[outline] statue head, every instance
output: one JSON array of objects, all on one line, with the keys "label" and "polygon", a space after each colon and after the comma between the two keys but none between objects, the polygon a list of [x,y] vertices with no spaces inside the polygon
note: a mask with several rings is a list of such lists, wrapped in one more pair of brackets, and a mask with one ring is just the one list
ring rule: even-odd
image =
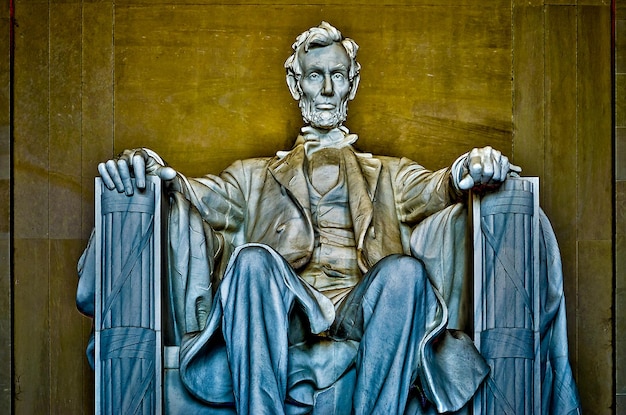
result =
[{"label": "statue head", "polygon": [[296,41],[292,46],[294,52],[285,62],[287,83],[294,99],[299,101],[299,106],[305,123],[317,128],[327,130],[340,126],[345,120],[347,116],[347,102],[355,97],[360,78],[360,65],[356,60],[358,46],[352,39],[344,38],[339,30],[326,22],[322,22],[318,27],[313,27],[298,36]]}]

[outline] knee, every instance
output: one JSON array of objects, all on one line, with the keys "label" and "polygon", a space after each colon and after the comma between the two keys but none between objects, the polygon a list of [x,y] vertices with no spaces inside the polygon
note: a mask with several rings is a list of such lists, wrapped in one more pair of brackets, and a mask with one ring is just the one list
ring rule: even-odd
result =
[{"label": "knee", "polygon": [[245,246],[240,249],[233,260],[233,266],[244,267],[253,269],[257,267],[261,267],[269,260],[273,259],[271,253],[263,247],[254,245],[252,246]]},{"label": "knee", "polygon": [[245,246],[235,253],[226,275],[231,278],[231,283],[236,285],[243,284],[247,287],[256,284],[267,283],[271,278],[274,272],[276,260],[269,250],[260,246]]},{"label": "knee", "polygon": [[398,254],[390,255],[384,258],[380,262],[380,266],[393,274],[402,275],[414,275],[425,276],[425,269],[423,263],[419,260],[411,256]]},{"label": "knee", "polygon": [[386,288],[397,287],[400,291],[409,289],[411,286],[422,287],[427,281],[427,275],[423,263],[417,259],[413,257],[405,255],[391,255],[381,260],[380,265],[381,269],[377,279],[383,278]]}]

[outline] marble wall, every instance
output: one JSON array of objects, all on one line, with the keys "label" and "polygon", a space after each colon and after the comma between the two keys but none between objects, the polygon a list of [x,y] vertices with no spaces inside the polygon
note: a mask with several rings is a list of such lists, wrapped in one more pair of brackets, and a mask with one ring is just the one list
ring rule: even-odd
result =
[{"label": "marble wall", "polygon": [[514,136],[515,160],[525,167],[525,173],[540,176],[542,183],[541,205],[552,220],[562,252],[570,344],[570,354],[579,387],[584,413],[605,414],[614,412],[613,367],[613,218],[611,62],[611,2],[581,0],[577,1],[531,1],[514,8],[513,58],[514,64]]}]

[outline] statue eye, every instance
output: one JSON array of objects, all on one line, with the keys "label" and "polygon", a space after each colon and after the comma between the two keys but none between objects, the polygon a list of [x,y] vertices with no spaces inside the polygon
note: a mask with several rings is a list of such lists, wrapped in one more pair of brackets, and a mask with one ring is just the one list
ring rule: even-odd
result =
[{"label": "statue eye", "polygon": [[345,78],[344,74],[339,72],[335,73],[333,73],[332,78],[336,81],[343,81]]},{"label": "statue eye", "polygon": [[321,78],[321,76],[320,74],[316,72],[313,72],[309,74],[308,78],[311,80],[317,80]]}]

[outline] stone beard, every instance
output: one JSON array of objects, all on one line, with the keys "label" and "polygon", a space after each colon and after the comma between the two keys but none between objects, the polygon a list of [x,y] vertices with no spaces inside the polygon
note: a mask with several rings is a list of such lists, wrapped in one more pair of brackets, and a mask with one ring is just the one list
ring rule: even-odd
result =
[{"label": "stone beard", "polygon": [[341,126],[347,118],[347,111],[348,99],[342,99],[338,107],[332,108],[334,109],[323,110],[316,108],[314,99],[312,99],[306,95],[303,94],[299,102],[299,107],[301,111],[304,122],[316,128],[325,129],[332,129]]}]

